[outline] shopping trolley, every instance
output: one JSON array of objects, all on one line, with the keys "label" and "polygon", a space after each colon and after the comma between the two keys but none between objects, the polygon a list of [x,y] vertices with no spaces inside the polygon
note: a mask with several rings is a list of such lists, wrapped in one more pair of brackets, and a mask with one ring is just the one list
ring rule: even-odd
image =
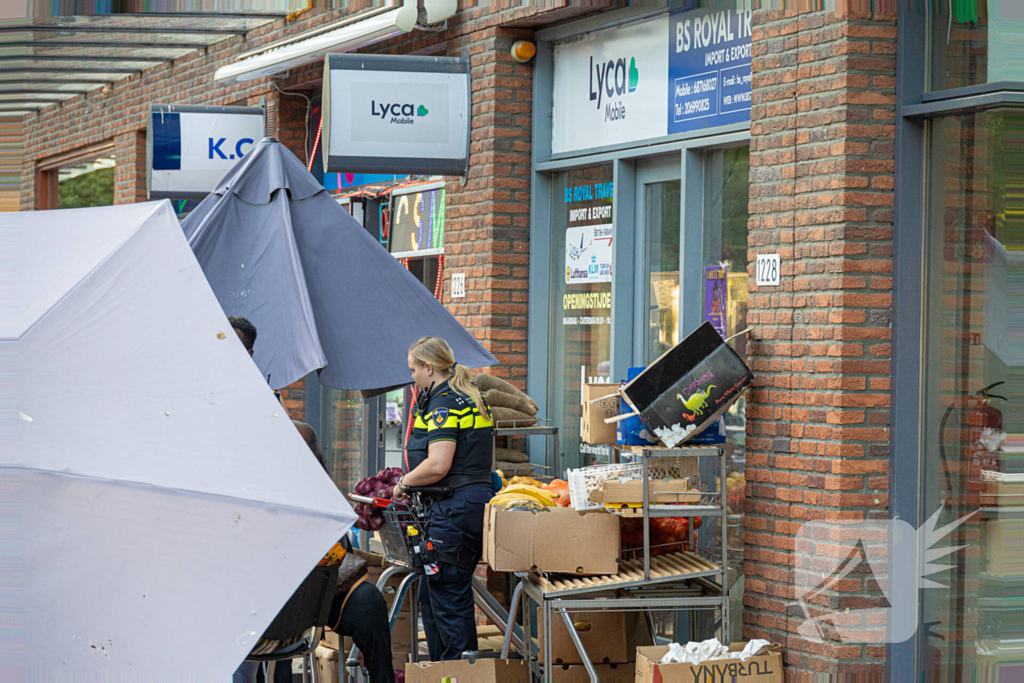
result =
[{"label": "shopping trolley", "polygon": [[[374,498],[352,494],[348,495],[352,501],[372,505],[382,511],[385,523],[377,532],[383,545],[385,558],[389,565],[378,580],[376,586],[383,593],[391,577],[404,573],[389,610],[389,626],[393,630],[406,598],[420,576],[417,572],[419,554],[418,541],[427,538],[426,531],[430,505],[422,494],[445,494],[445,489],[434,487],[411,489],[408,500],[399,501],[383,498]],[[412,641],[418,648],[418,605],[416,599],[410,602],[411,614]],[[352,672],[347,678],[350,682],[355,680],[354,672],[358,667],[358,648],[353,646],[345,661],[345,667]]]}]

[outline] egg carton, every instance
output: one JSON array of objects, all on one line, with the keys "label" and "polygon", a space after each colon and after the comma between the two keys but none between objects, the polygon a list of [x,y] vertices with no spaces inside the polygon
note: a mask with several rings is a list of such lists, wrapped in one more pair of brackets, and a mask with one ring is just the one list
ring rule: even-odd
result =
[{"label": "egg carton", "polygon": [[[604,481],[616,479],[639,479],[643,477],[643,463],[624,463],[619,464],[595,465],[568,471],[568,484],[571,506],[578,511],[602,509],[602,505],[590,501],[590,492],[602,487]],[[651,480],[670,478],[676,479],[684,477],[683,470],[679,464],[671,459],[661,459],[656,462],[649,462],[648,473]]]}]

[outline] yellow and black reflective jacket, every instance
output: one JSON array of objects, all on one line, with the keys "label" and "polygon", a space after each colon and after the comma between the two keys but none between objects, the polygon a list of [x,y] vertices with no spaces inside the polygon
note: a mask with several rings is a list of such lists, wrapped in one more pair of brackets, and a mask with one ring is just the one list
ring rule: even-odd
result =
[{"label": "yellow and black reflective jacket", "polygon": [[407,464],[410,471],[427,459],[429,444],[441,441],[455,441],[456,449],[449,472],[437,485],[443,485],[452,478],[469,476],[473,478],[490,476],[493,457],[493,419],[489,407],[484,404],[484,413],[479,412],[472,398],[458,393],[446,381],[433,389],[425,400],[419,402],[413,417],[413,428],[406,445],[408,458]]}]

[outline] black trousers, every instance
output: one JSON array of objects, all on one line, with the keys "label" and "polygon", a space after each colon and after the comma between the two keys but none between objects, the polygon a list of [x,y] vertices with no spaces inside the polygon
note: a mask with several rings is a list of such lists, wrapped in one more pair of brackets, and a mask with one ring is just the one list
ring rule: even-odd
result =
[{"label": "black trousers", "polygon": [[419,585],[420,603],[425,632],[432,661],[459,659],[464,651],[478,650],[476,630],[474,598],[472,588],[473,571],[481,555],[484,509],[493,492],[489,485],[472,485],[454,491],[450,497],[435,501],[430,508],[427,534],[433,545],[440,571],[434,575],[422,576]]},{"label": "black trousers", "polygon": [[474,601],[472,583],[473,571],[443,562],[439,562],[439,573],[431,576],[421,576],[419,584],[419,595],[422,617],[431,661],[454,660],[459,659],[464,651],[474,651],[478,649]]},{"label": "black trousers", "polygon": [[394,683],[395,679],[392,658],[392,647],[387,605],[383,596],[373,584],[364,582],[355,588],[345,604],[344,610],[340,614],[342,598],[338,598],[332,606],[328,624],[338,624],[337,631],[340,635],[349,637],[363,654],[365,664],[368,671],[370,683]]}]

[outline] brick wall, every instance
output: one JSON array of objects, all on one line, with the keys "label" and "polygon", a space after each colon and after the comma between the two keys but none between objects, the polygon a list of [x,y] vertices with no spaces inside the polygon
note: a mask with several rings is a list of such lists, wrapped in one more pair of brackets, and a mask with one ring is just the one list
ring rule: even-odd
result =
[{"label": "brick wall", "polygon": [[[439,47],[449,56],[460,56],[467,51],[471,61],[472,93],[470,168],[465,185],[458,178],[449,178],[446,187],[446,224],[443,302],[452,313],[501,363],[485,370],[525,389],[528,296],[532,81],[532,63],[519,64],[510,57],[513,42],[533,39],[533,26],[550,24],[601,10],[600,3],[576,8],[565,2],[552,2],[542,6],[502,4],[466,8],[450,20],[448,30],[431,39],[430,34],[417,32],[377,44],[366,51],[383,53],[436,52]],[[450,299],[451,273],[466,273],[466,299]]]},{"label": "brick wall", "polygon": [[22,154],[21,209],[28,210],[35,206],[35,164],[45,158],[113,140],[117,148],[117,203],[145,201],[145,151],[138,156],[137,136],[145,134],[148,106],[154,103],[221,105],[255,105],[262,95],[269,102],[277,102],[278,95],[267,78],[228,88],[212,82],[216,68],[233,62],[236,55],[308,30],[344,17],[349,10],[318,10],[304,13],[291,23],[281,20],[256,29],[245,36],[236,36],[191,53],[175,61],[148,69],[141,75],[119,81],[107,90],[99,90],[74,98],[25,118],[26,142]]},{"label": "brick wall", "polygon": [[[757,382],[749,397],[746,479],[744,637],[763,637],[786,644],[787,680],[799,680],[809,673],[877,674],[883,669],[884,645],[841,644],[827,624],[824,644],[809,643],[796,633],[804,615],[792,602],[795,534],[806,520],[836,522],[887,518],[892,244],[895,20],[893,16],[832,12],[802,12],[792,9],[754,12],[749,243],[751,265],[759,252],[782,254],[782,287],[758,289],[751,272],[748,320],[762,335],[747,348]],[[879,593],[865,577],[852,573],[850,580],[825,593],[817,607],[842,612],[851,605],[877,604]],[[883,624],[862,624],[873,638],[885,630]]]},{"label": "brick wall", "polygon": [[[500,362],[500,366],[487,370],[525,388],[528,290],[532,66],[515,62],[508,53],[516,40],[533,38],[531,29],[487,28],[460,36],[449,42],[449,54],[456,55],[468,48],[472,67],[472,118],[470,170],[465,186],[451,178],[446,186],[446,232],[444,301],[453,313]],[[450,279],[453,272],[466,273],[466,299],[453,301],[450,297]]]},{"label": "brick wall", "polygon": [[129,130],[119,134],[115,138],[115,155],[114,204],[129,204],[146,200],[146,178],[145,174],[146,158],[146,131]]}]

